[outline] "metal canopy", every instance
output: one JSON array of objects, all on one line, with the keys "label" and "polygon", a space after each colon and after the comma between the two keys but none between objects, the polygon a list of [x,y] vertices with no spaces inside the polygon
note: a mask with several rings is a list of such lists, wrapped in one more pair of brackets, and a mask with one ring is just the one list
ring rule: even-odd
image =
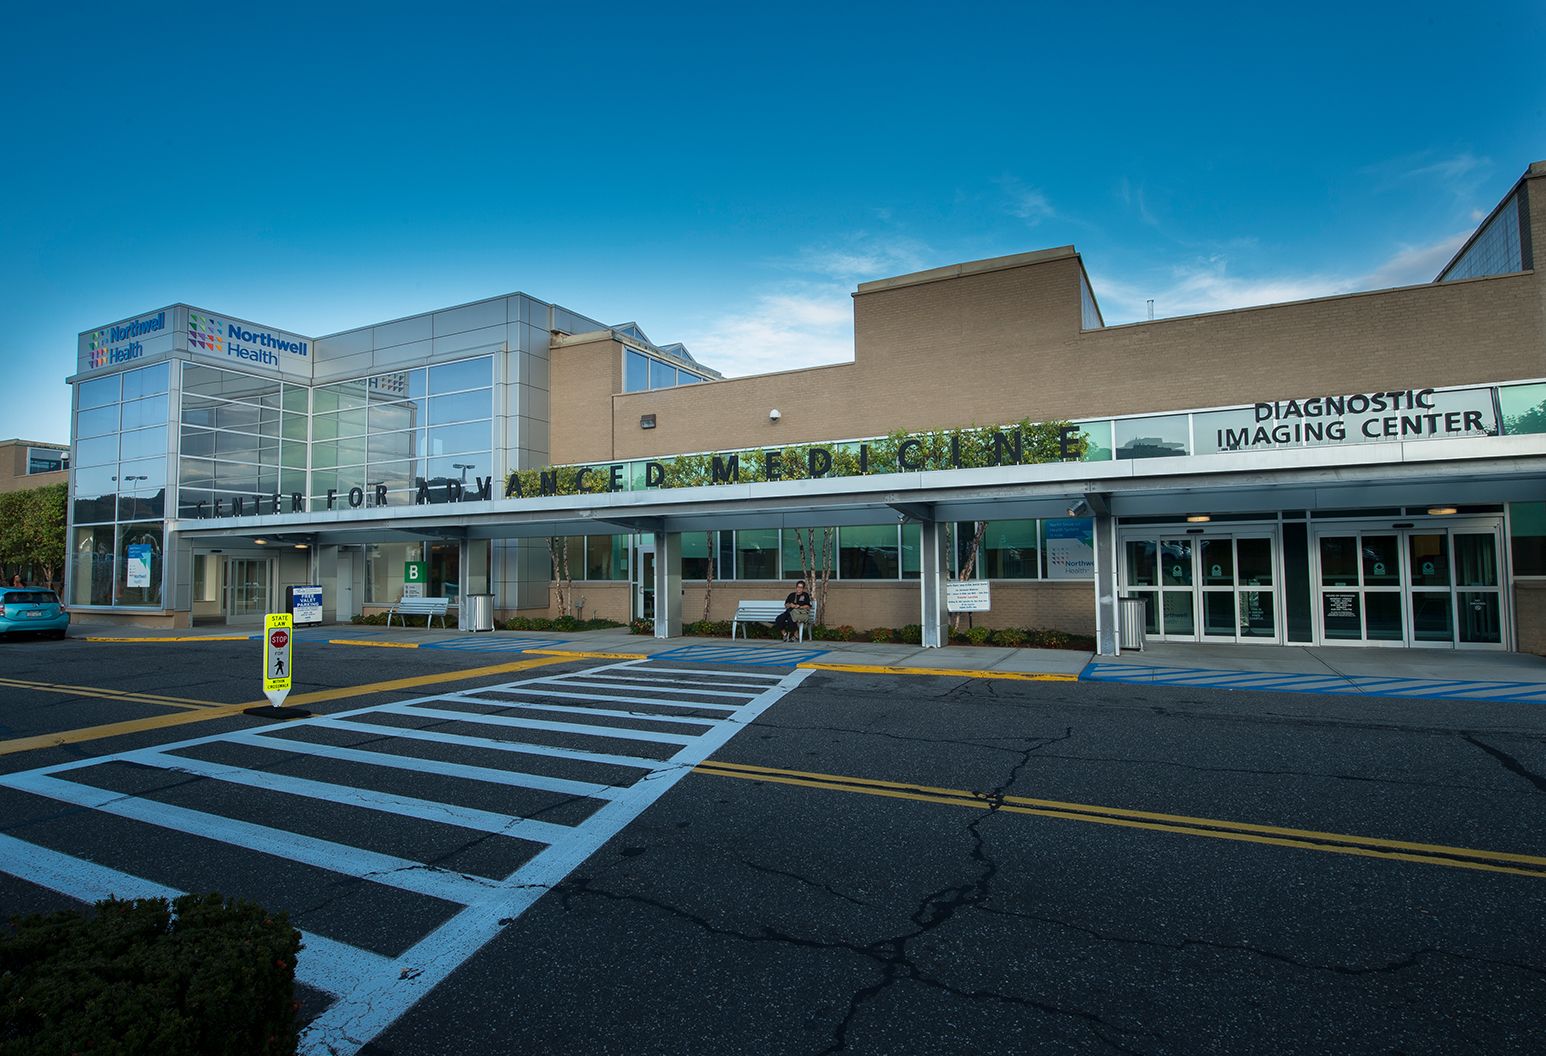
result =
[{"label": "metal canopy", "polygon": [[1074,509],[1123,517],[1183,517],[1189,514],[1270,514],[1289,509],[1327,512],[1377,507],[1494,504],[1512,500],[1539,500],[1546,492],[1546,435],[1363,445],[1353,449],[1314,449],[1101,463],[1067,463],[552,497],[406,506],[172,522],[181,536],[211,545],[243,545],[256,539],[329,545],[400,541],[533,538],[555,535],[694,532],[743,528],[844,526],[930,520],[957,521],[1066,517]]}]

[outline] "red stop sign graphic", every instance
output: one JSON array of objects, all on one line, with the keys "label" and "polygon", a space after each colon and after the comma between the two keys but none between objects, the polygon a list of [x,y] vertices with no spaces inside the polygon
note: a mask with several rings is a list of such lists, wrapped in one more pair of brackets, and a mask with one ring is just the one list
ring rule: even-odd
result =
[{"label": "red stop sign graphic", "polygon": [[269,639],[271,646],[276,649],[282,649],[288,644],[289,638],[288,634],[284,629],[279,629],[272,632]]}]

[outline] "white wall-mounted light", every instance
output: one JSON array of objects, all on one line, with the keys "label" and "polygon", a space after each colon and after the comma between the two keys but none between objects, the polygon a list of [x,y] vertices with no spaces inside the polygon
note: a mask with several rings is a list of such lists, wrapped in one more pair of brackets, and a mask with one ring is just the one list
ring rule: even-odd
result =
[{"label": "white wall-mounted light", "polygon": [[768,417],[771,422],[778,422],[781,418],[781,412],[776,408],[770,410]]}]

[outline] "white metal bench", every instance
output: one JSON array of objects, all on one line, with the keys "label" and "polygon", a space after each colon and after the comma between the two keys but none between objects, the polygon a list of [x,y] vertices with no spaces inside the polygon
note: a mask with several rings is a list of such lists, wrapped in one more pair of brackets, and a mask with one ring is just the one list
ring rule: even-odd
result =
[{"label": "white metal bench", "polygon": [[406,597],[388,609],[387,626],[391,626],[392,615],[397,615],[403,619],[406,627],[406,617],[412,615],[424,615],[426,619],[425,628],[431,627],[431,620],[438,615],[442,621],[442,628],[446,627],[445,619],[450,599],[442,597]]},{"label": "white metal bench", "polygon": [[[745,600],[739,602],[732,624],[732,639],[736,638],[736,632],[741,622],[763,622],[772,623],[785,609],[784,601],[762,600]],[[808,624],[795,622],[799,639],[803,642]],[[811,611],[813,621],[816,609],[813,603]]]}]

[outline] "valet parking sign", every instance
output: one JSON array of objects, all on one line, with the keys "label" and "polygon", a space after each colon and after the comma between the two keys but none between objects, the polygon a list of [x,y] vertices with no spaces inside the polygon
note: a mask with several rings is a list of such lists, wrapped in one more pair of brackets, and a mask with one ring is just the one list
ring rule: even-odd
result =
[{"label": "valet parking sign", "polygon": [[293,675],[292,660],[293,619],[289,613],[266,614],[263,641],[263,690],[272,707],[279,708],[292,688]]}]

